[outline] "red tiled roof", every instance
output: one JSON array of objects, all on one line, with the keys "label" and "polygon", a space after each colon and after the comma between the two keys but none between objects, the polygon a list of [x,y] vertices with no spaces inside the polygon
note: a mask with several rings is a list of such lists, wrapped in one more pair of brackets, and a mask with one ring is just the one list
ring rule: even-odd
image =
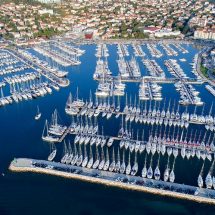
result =
[{"label": "red tiled roof", "polygon": [[156,27],[145,27],[144,30],[153,31],[158,31],[160,29]]}]

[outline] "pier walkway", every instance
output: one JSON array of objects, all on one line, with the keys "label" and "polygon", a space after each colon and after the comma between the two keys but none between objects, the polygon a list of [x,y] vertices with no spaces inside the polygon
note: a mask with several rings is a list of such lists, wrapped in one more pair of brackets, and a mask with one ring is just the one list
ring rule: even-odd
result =
[{"label": "pier walkway", "polygon": [[67,135],[68,134],[70,133],[71,127],[68,127],[63,134],[59,139],[58,142],[62,142]]},{"label": "pier walkway", "polygon": [[53,175],[73,179],[80,180],[92,183],[97,183],[109,186],[119,187],[119,188],[138,191],[143,192],[159,195],[172,197],[187,200],[198,202],[200,203],[215,204],[215,190],[205,189],[204,188],[200,189],[198,187],[176,183],[166,182],[159,180],[144,178],[137,176],[133,176],[100,170],[95,169],[91,169],[54,162],[51,162],[43,160],[39,160],[23,158],[14,159],[9,166],[9,170],[16,172],[32,172]]},{"label": "pier walkway", "polygon": [[195,104],[194,100],[192,96],[192,94],[189,89],[184,83],[185,82],[181,82],[182,84],[182,88],[183,86],[184,92],[185,92],[187,97],[189,100],[191,104]]},{"label": "pier walkway", "polygon": [[[142,77],[136,77],[138,78],[132,77],[127,78],[121,77],[120,76],[120,80],[123,82],[131,82],[135,83],[146,82],[153,82],[162,84],[175,83],[179,81],[182,81],[182,79],[178,78],[161,78],[149,76],[144,76]],[[204,81],[200,81],[196,79],[192,78],[187,78],[189,79],[183,79],[183,82],[186,84],[195,84],[200,85],[204,83]],[[106,81],[111,82],[119,80],[119,77],[115,76],[111,76],[110,78],[106,78]],[[99,81],[102,81],[102,77],[98,77],[94,79],[96,80]]]},{"label": "pier walkway", "polygon": [[153,99],[152,90],[151,86],[150,86],[149,82],[147,82],[147,86],[149,95],[149,99],[152,100]]}]

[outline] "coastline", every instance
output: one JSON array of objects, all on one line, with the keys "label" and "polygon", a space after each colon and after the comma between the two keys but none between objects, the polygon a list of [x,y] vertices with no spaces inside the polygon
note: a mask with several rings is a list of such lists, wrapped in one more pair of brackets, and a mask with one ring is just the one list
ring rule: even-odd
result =
[{"label": "coastline", "polygon": [[202,58],[203,53],[205,53],[208,51],[205,52],[204,50],[203,52],[199,54],[198,59],[197,65],[198,63],[197,68],[197,73],[201,76],[204,81],[208,83],[214,87],[215,87],[215,80],[212,80],[204,75],[201,70]]},{"label": "coastline", "polygon": [[131,184],[127,184],[120,182],[116,181],[112,181],[105,179],[97,178],[89,176],[82,175],[66,172],[59,171],[51,169],[46,169],[38,167],[18,167],[12,164],[14,163],[12,161],[9,167],[9,170],[13,172],[30,172],[40,174],[44,174],[62,177],[64,178],[71,179],[79,180],[90,183],[102,184],[102,185],[114,187],[122,189],[135,191],[148,193],[150,194],[163,196],[168,197],[172,197],[177,199],[193,201],[198,203],[202,203],[206,204],[215,205],[215,199],[212,199],[199,196],[196,196],[188,194],[179,193],[171,191],[153,188],[151,187],[142,186]]}]

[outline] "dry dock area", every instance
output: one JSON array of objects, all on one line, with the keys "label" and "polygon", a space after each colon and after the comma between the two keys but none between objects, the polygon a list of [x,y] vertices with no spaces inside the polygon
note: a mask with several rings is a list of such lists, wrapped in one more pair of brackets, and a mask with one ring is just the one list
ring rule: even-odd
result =
[{"label": "dry dock area", "polygon": [[122,174],[110,172],[103,171],[95,169],[91,169],[54,162],[51,162],[43,160],[39,160],[23,158],[14,159],[9,166],[9,170],[16,172],[33,172],[37,173],[53,175],[68,178],[85,181],[87,182],[103,184],[103,185],[117,187],[124,189],[133,190],[154,194],[171,197],[203,203],[211,204],[215,204],[215,191],[203,188],[201,189],[193,186],[185,185],[157,180],[144,178],[137,176],[130,176]]}]

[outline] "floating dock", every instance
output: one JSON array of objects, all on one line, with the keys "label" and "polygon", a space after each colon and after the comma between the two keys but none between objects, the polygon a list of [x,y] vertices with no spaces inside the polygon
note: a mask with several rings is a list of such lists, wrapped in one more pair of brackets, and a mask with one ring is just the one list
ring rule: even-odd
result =
[{"label": "floating dock", "polygon": [[202,188],[201,189],[193,186],[185,185],[157,180],[144,178],[137,176],[132,176],[116,173],[103,171],[95,169],[91,169],[54,162],[51,162],[43,160],[39,160],[23,158],[15,159],[10,163],[9,170],[15,172],[33,172],[37,173],[53,175],[73,179],[80,180],[88,182],[102,184],[108,186],[118,187],[123,189],[132,190],[165,196],[172,197],[180,199],[193,201],[201,203],[210,204],[215,204],[215,190],[211,190]]},{"label": "floating dock", "polygon": [[[153,82],[161,84],[168,84],[175,83],[181,80],[180,78],[164,78],[148,76],[143,76],[145,77],[128,77],[130,78],[121,77],[120,81],[124,82],[139,83],[143,81],[146,82]],[[184,83],[188,84],[192,84],[201,85],[205,82],[201,81],[200,81],[194,78],[186,78],[188,79],[184,79]],[[117,81],[118,79],[118,77],[116,76],[111,76],[110,78],[106,78],[105,81],[110,82]],[[93,78],[97,81],[102,81],[102,78],[98,77],[95,77],[97,78]]]},{"label": "floating dock", "polygon": [[206,85],[205,87],[214,97],[215,95],[215,90],[212,86],[208,85]]}]

